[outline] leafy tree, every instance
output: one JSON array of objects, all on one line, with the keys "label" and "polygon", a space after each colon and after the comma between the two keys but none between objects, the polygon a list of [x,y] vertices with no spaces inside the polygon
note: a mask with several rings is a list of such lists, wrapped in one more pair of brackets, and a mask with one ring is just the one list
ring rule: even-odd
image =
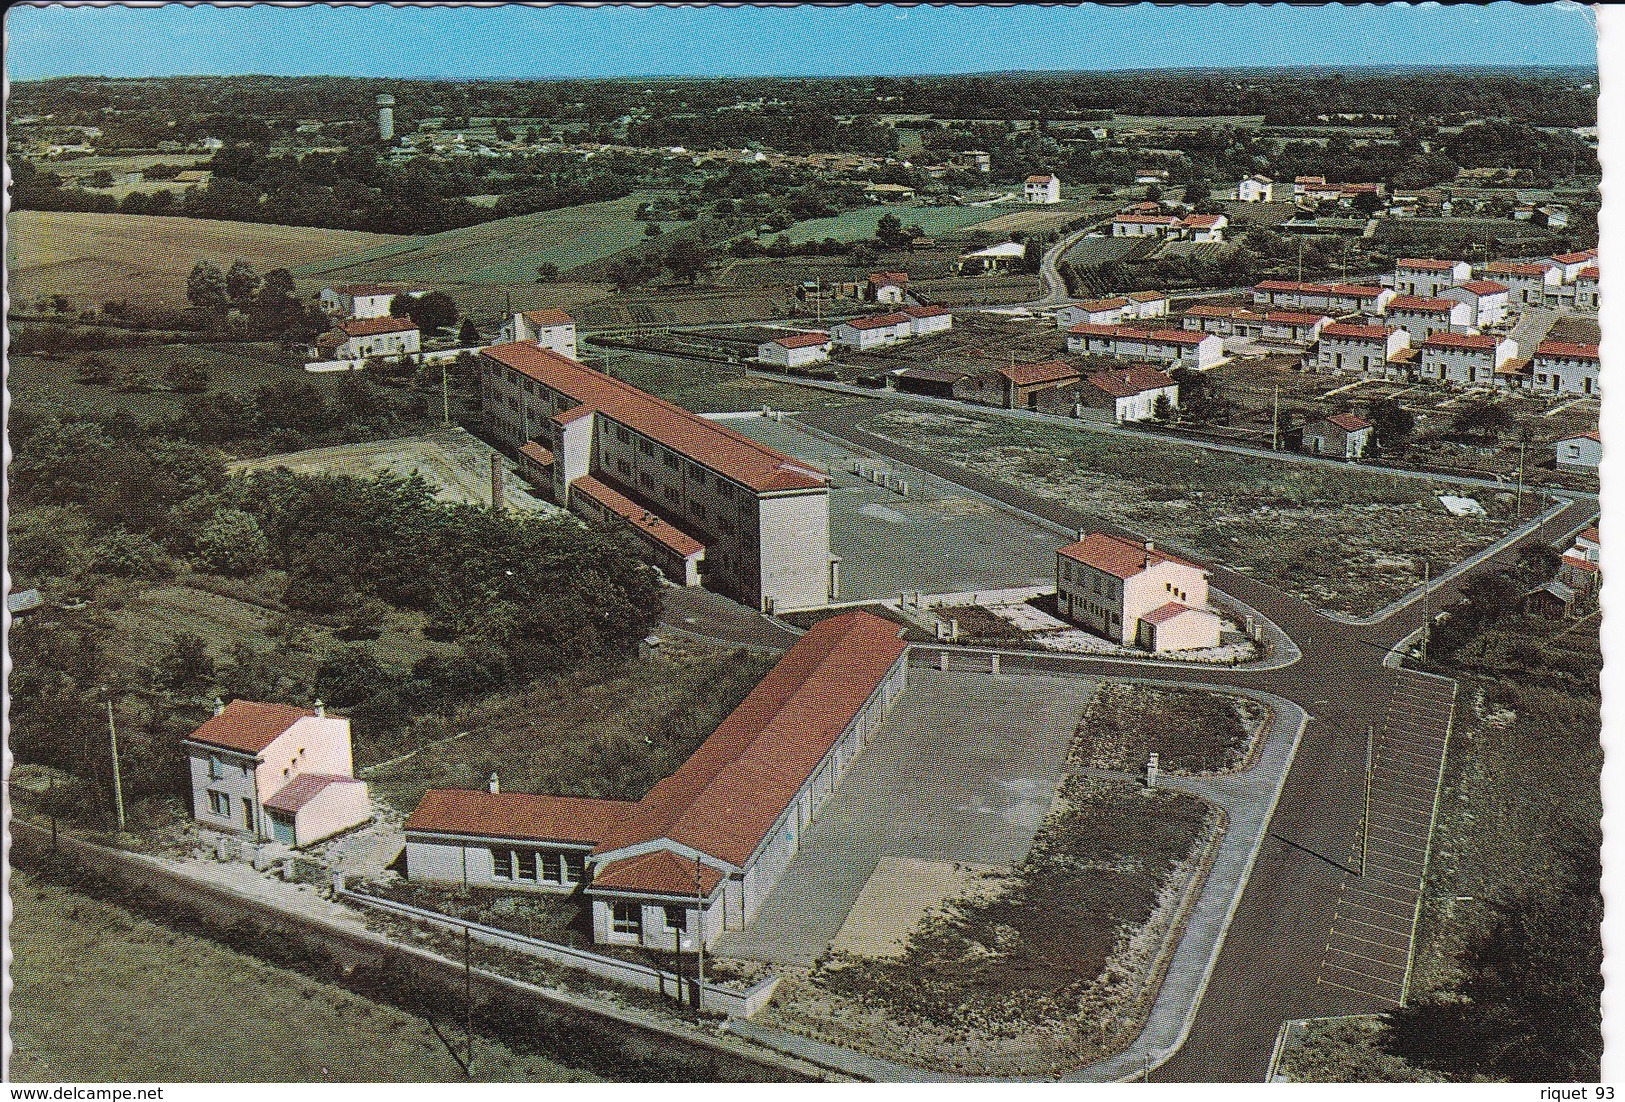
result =
[{"label": "leafy tree", "polygon": [[336,649],[318,665],[315,677],[315,688],[325,702],[338,707],[349,707],[368,698],[386,682],[386,675],[371,644],[358,642],[344,645]]},{"label": "leafy tree", "polygon": [[544,263],[537,268],[536,282],[541,283],[556,282],[560,277],[560,271],[557,265],[550,263]]},{"label": "leafy tree", "polygon": [[174,637],[168,650],[159,658],[154,671],[154,679],[161,686],[181,696],[194,697],[201,695],[212,683],[216,673],[216,663],[208,653],[203,638],[191,633],[181,632]]},{"label": "leafy tree", "polygon": [[294,280],[287,268],[274,268],[266,272],[260,285],[259,292],[262,296],[292,298],[296,296],[296,290]]},{"label": "leafy tree", "polygon": [[252,263],[239,259],[232,264],[225,277],[228,297],[233,303],[245,304],[253,300],[260,290],[262,282]]},{"label": "leafy tree", "polygon": [[897,215],[889,212],[879,219],[874,238],[885,248],[896,249],[906,247],[912,240],[912,236],[903,226]]},{"label": "leafy tree", "polygon": [[1174,408],[1167,394],[1159,394],[1154,404],[1153,415],[1155,419],[1165,422],[1172,420],[1174,416]]},{"label": "leafy tree", "polygon": [[479,335],[478,330],[471,318],[465,317],[462,321],[458,333],[458,345],[465,347],[473,347],[479,343]]},{"label": "leafy tree", "polygon": [[206,390],[210,380],[208,368],[202,361],[192,358],[170,361],[165,370],[165,381],[174,392],[185,394],[197,394]]},{"label": "leafy tree", "polygon": [[1451,423],[1453,433],[1461,436],[1488,439],[1493,439],[1512,424],[1512,417],[1505,407],[1499,404],[1481,400],[1465,404],[1453,415]]},{"label": "leafy tree", "polygon": [[1400,403],[1390,398],[1371,403],[1366,410],[1366,417],[1372,423],[1378,440],[1386,447],[1391,447],[1407,439],[1414,429],[1415,416]]},{"label": "leafy tree", "polygon": [[113,575],[133,577],[157,578],[167,575],[169,562],[161,547],[148,536],[117,527],[97,541],[92,550],[92,568]]},{"label": "leafy tree", "polygon": [[432,291],[418,296],[397,295],[391,300],[390,311],[392,316],[409,316],[425,334],[451,328],[457,322],[458,312],[455,301],[443,291]]},{"label": "leafy tree", "polygon": [[193,535],[199,564],[211,572],[243,576],[255,574],[265,567],[268,558],[269,546],[253,514],[234,508],[222,508]]},{"label": "leafy tree", "polygon": [[697,241],[688,237],[681,237],[671,241],[662,258],[662,265],[675,276],[693,285],[700,274],[707,270],[712,261],[711,254]]},{"label": "leafy tree", "polygon": [[228,291],[226,277],[218,266],[208,260],[197,262],[188,277],[186,293],[188,301],[196,307],[208,309],[223,309],[228,303]]}]

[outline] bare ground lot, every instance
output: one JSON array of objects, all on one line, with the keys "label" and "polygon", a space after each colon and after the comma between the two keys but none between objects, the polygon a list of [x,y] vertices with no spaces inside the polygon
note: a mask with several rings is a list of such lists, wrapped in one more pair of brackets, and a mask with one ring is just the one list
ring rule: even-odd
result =
[{"label": "bare ground lot", "polygon": [[25,300],[61,293],[80,305],[116,300],[185,305],[185,277],[199,260],[210,259],[223,268],[238,259],[249,260],[260,271],[315,262],[362,250],[378,248],[409,239],[366,232],[172,217],[72,212],[17,211],[8,215],[7,263],[12,297]]},{"label": "bare ground lot", "polygon": [[[438,501],[487,506],[491,500],[490,458],[501,454],[460,427],[405,438],[312,449],[229,463],[231,473],[284,469],[300,475],[338,475],[372,479],[384,474],[404,478],[416,475],[430,484]],[[535,495],[513,461],[502,456],[504,502],[511,509],[556,513],[558,508]]]},{"label": "bare ground lot", "polygon": [[1268,709],[1253,699],[1226,694],[1117,681],[1102,682],[1083,719],[1069,759],[1077,766],[1108,770],[1137,771],[1144,769],[1150,753],[1159,754],[1159,769],[1171,773],[1194,774],[1219,772],[1243,767],[1274,719]]},{"label": "bare ground lot", "polygon": [[1454,517],[1438,503],[1436,493],[1459,491],[1446,482],[1434,484],[1365,471],[1217,453],[1168,441],[1141,440],[1064,426],[894,409],[872,416],[862,427],[990,477],[1009,480],[1031,492],[1068,503],[1102,519],[1186,549],[1208,561],[1223,564],[1295,594],[1324,609],[1358,615],[1372,612],[1421,583],[1425,556],[1436,568],[1459,560],[1490,543],[1510,527],[1509,519]]}]

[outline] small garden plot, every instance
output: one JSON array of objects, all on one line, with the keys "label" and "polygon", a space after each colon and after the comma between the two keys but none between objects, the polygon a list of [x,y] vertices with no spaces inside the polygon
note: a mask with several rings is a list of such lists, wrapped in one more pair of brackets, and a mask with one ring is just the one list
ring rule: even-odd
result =
[{"label": "small garden plot", "polygon": [[[969,605],[938,606],[934,611],[945,624],[957,621],[959,630],[958,642],[975,644],[997,642],[1067,653],[1141,657],[1152,657],[1147,651],[1115,642],[1060,618],[1054,592],[1048,592],[1028,597],[1013,596],[1007,600],[987,601]],[[1224,619],[1219,647],[1159,654],[1157,658],[1230,665],[1255,659],[1260,649],[1235,623]]]},{"label": "small garden plot", "polygon": [[1276,1073],[1284,1081],[1298,1083],[1352,1083],[1449,1082],[1446,1076],[1413,1067],[1402,1059],[1383,1051],[1382,1043],[1389,1028],[1380,1014],[1316,1019],[1290,1023]]},{"label": "small garden plot", "polygon": [[834,951],[807,972],[787,976],[763,1016],[769,1023],[832,1043],[929,1068],[970,1075],[1048,1075],[1089,1063],[1132,1040],[1157,992],[1167,954],[1177,942],[1185,900],[1201,888],[1209,842],[1218,834],[1219,814],[1193,796],[1076,777],[1068,779],[1026,859],[990,891],[985,883],[922,922],[899,955],[865,957]]},{"label": "small garden plot", "polygon": [[1159,755],[1159,769],[1170,773],[1195,774],[1233,770],[1247,764],[1274,717],[1267,707],[1248,697],[1182,688],[1168,688],[1121,681],[1105,681],[1098,687],[1082,719],[1067,760],[1077,766],[1098,769],[1136,771],[1144,768],[1151,752]]}]

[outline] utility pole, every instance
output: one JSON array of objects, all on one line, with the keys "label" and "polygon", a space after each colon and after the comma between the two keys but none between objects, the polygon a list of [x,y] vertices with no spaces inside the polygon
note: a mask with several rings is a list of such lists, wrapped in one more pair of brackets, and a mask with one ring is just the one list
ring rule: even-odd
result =
[{"label": "utility pole", "polygon": [[112,763],[112,774],[118,832],[123,834],[126,823],[121,781],[113,703],[111,694],[104,686],[109,731]]},{"label": "utility pole", "polygon": [[443,408],[443,424],[450,425],[449,412],[449,392],[448,371],[445,360],[442,360],[442,386]]},{"label": "utility pole", "polygon": [[1519,446],[1519,458],[1515,515],[1521,523],[1522,516],[1521,501],[1523,497],[1525,444],[1521,442]]},{"label": "utility pole", "polygon": [[1273,389],[1272,408],[1272,426],[1271,451],[1279,451],[1279,385]]},{"label": "utility pole", "polygon": [[465,924],[463,929],[464,997],[464,1020],[466,1053],[464,1065],[465,1077],[472,1077],[473,1043],[471,989],[471,958],[469,925]]},{"label": "utility pole", "polygon": [[700,858],[695,858],[695,881],[697,912],[696,923],[697,982],[696,1009],[703,1008],[703,995],[705,983],[705,974],[704,970],[705,926],[706,921],[702,880],[703,867]]},{"label": "utility pole", "polygon": [[1430,594],[1430,561],[1424,557],[1424,579],[1423,594],[1424,618],[1422,642],[1422,656],[1424,660],[1428,657],[1431,629]]}]

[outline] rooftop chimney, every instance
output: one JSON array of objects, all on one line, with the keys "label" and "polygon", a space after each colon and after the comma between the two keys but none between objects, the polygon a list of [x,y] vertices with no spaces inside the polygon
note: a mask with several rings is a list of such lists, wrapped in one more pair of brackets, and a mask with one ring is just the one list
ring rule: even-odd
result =
[{"label": "rooftop chimney", "polygon": [[1153,541],[1147,540],[1145,543],[1145,550],[1148,552],[1155,552],[1155,545]]},{"label": "rooftop chimney", "polygon": [[488,789],[489,793],[494,795],[500,793],[500,787],[498,775],[494,770],[489,776],[488,785]]},{"label": "rooftop chimney", "polygon": [[501,457],[498,453],[493,453],[490,458],[491,498],[492,511],[499,513],[504,511],[505,507],[504,475]]},{"label": "rooftop chimney", "polygon": [[213,714],[217,716],[223,714],[225,709],[225,705],[221,698],[217,696],[213,701]]},{"label": "rooftop chimney", "polygon": [[313,706],[315,714],[317,718],[325,718],[325,704],[321,699],[317,699]]}]

